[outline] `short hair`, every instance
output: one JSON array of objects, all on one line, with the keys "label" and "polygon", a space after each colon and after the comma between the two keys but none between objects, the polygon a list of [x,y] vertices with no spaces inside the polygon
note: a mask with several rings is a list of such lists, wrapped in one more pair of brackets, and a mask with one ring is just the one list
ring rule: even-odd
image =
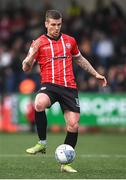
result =
[{"label": "short hair", "polygon": [[58,19],[62,18],[62,14],[57,10],[47,10],[46,13],[45,18],[46,22],[49,18],[54,19]]}]

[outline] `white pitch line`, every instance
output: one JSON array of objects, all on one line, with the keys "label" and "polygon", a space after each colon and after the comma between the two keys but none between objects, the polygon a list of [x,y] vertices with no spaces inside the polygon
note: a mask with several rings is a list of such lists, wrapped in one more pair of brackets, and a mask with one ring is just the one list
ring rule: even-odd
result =
[{"label": "white pitch line", "polygon": [[112,155],[108,154],[83,154],[79,157],[86,158],[126,158],[126,154],[110,154]]},{"label": "white pitch line", "polygon": [[[0,154],[0,158],[5,157],[5,158],[8,157],[20,157],[18,158],[23,157],[34,157],[32,158],[36,157],[39,157],[44,156],[46,155],[34,155],[20,154]],[[48,155],[47,157],[49,157]],[[51,156],[50,155],[50,157],[51,157]]]},{"label": "white pitch line", "polygon": [[[126,158],[126,154],[110,154],[112,155],[106,154],[80,154],[82,155],[77,155],[77,157],[84,158]],[[50,154],[44,155],[40,155],[42,154],[37,155],[33,155],[21,154],[0,154],[0,158],[4,158],[9,157],[7,158],[11,157],[9,158],[13,157],[12,158],[16,157],[20,158],[25,157],[29,157],[27,158],[31,157],[36,158],[34,157],[39,157],[43,156],[48,158],[53,157],[55,156],[51,155],[48,155]]]}]

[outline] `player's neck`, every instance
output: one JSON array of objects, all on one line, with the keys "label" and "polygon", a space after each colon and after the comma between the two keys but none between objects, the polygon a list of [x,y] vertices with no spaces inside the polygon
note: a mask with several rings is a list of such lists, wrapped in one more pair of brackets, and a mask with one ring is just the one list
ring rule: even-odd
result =
[{"label": "player's neck", "polygon": [[59,36],[52,36],[47,33],[46,35],[49,39],[57,41],[58,40],[59,40],[62,34],[60,32]]}]

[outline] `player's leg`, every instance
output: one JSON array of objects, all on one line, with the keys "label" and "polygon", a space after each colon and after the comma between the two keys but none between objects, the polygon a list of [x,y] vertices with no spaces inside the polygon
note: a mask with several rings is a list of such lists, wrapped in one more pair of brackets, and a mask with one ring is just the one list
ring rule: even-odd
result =
[{"label": "player's leg", "polygon": [[39,141],[34,147],[30,148],[29,148],[25,151],[30,154],[35,154],[39,152],[45,153],[46,151],[46,138],[47,124],[47,120],[45,112],[45,109],[51,105],[51,103],[50,99],[48,95],[44,93],[41,93],[37,94],[37,95],[35,99],[35,119],[37,130],[38,135],[39,139]]},{"label": "player's leg", "polygon": [[47,120],[46,116],[45,109],[51,105],[51,103],[50,99],[48,95],[44,93],[41,93],[37,94],[37,95],[35,99],[35,119],[37,128],[38,136],[41,142],[42,140],[44,144],[44,140],[46,140],[46,136],[47,124]]},{"label": "player's leg", "polygon": [[[76,112],[74,112],[66,110],[64,113],[64,117],[66,121],[67,134],[65,139],[64,144],[68,144],[72,146],[74,149],[75,147],[77,142],[78,136],[78,122],[80,117],[80,113]],[[64,172],[68,172],[73,173],[78,171],[76,170],[75,169],[71,167],[72,166],[68,164],[66,165],[61,165],[61,171]]]},{"label": "player's leg", "polygon": [[[78,91],[76,89],[68,88],[60,88],[59,94],[61,98],[60,98],[59,102],[64,115],[65,121],[66,119],[66,124],[67,132],[66,137],[64,143],[67,144],[71,145],[74,149],[75,147],[77,142],[78,136],[78,124],[80,116],[80,108],[78,96]],[[69,165],[62,165],[61,167],[61,171],[70,172],[78,172],[74,169],[68,164]]]},{"label": "player's leg", "polygon": [[67,144],[71,145],[74,149],[75,147],[77,142],[78,134],[78,124],[80,116],[80,113],[76,112],[71,112],[73,111],[66,110],[64,113],[64,117],[66,121],[66,125],[67,133],[64,143]]}]

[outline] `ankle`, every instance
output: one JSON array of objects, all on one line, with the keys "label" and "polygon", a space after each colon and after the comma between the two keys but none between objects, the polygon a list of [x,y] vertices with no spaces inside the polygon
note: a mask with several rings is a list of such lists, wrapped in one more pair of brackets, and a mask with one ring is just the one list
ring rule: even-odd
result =
[{"label": "ankle", "polygon": [[44,145],[46,145],[46,140],[41,140],[37,143]]}]

